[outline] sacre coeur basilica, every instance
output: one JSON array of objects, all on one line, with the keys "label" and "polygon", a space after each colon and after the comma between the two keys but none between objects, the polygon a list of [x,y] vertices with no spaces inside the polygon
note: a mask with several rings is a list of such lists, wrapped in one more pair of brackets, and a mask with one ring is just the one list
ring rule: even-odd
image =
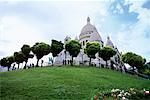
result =
[{"label": "sacre coeur basilica", "polygon": [[[81,46],[80,52],[76,58],[75,56],[73,60],[74,64],[74,65],[78,65],[82,64],[84,65],[88,65],[89,63],[90,58],[84,53],[84,48],[86,47],[86,43],[89,42],[98,42],[100,43],[100,47],[103,48],[103,46],[109,46],[113,48],[117,53],[112,57],[111,58],[109,61],[107,61],[109,67],[111,66],[111,62],[113,62],[115,68],[118,69],[123,69],[121,70],[125,69],[121,67],[125,66],[124,65],[122,61],[121,60],[121,55],[118,50],[116,46],[114,46],[114,45],[110,39],[110,38],[108,35],[106,43],[104,43],[100,35],[95,26],[91,24],[90,19],[88,16],[87,21],[87,22],[85,26],[83,27],[79,36],[79,38],[77,37],[74,39],[80,42]],[[69,55],[69,51],[68,53],[65,49],[61,51],[55,59],[54,64],[55,65],[63,65],[65,61],[67,65],[68,64],[69,64],[70,59],[71,61],[71,56]],[[105,66],[106,64],[106,63],[103,59],[98,56],[98,52],[95,56],[96,56],[96,58],[91,60],[92,65],[99,67],[100,66]],[[68,42],[68,41],[72,39],[71,38],[67,36],[66,37],[64,40],[64,44]]]}]

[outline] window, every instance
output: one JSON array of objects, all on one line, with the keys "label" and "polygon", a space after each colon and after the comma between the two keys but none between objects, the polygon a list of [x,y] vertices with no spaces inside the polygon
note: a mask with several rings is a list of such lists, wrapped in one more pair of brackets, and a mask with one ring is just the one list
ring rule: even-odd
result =
[{"label": "window", "polygon": [[83,42],[83,47],[85,44],[83,40]]}]

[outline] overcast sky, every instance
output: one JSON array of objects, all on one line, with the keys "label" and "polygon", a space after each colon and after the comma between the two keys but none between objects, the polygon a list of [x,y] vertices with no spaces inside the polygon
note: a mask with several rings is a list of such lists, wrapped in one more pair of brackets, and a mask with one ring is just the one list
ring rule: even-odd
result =
[{"label": "overcast sky", "polygon": [[102,38],[105,43],[107,36],[109,36],[114,44],[119,50],[119,51],[124,53],[128,51],[134,52],[144,57],[150,62],[150,0],[91,0],[81,0],[73,1],[75,0],[67,1],[61,0],[51,1],[45,0],[47,1],[41,0],[36,1],[34,0],[19,0],[15,1],[5,0],[1,0],[0,3],[0,58],[12,55],[15,51],[19,51],[23,44],[28,44],[31,46],[36,42],[44,42],[50,44],[51,39],[55,39],[63,41],[66,36],[70,36],[73,39],[80,34],[82,27],[86,24],[86,20],[89,15],[92,24],[96,27]]}]

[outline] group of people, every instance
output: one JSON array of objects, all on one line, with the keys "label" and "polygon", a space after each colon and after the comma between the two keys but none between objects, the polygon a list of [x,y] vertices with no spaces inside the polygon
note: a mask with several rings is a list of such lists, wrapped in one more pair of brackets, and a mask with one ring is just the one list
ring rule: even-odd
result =
[{"label": "group of people", "polygon": [[[28,66],[27,67],[28,69],[33,67],[36,66],[32,63]],[[15,68],[16,64],[13,64],[12,69],[13,70],[17,70],[17,69],[16,66]]]},{"label": "group of people", "polygon": [[63,65],[68,65],[74,62],[71,60],[63,60]]}]

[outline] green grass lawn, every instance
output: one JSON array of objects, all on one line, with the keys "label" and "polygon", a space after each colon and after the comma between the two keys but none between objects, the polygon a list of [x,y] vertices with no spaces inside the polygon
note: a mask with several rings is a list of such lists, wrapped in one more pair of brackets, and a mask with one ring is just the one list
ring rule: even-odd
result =
[{"label": "green grass lawn", "polygon": [[65,99],[70,100],[90,100],[93,95],[99,92],[102,92],[110,90],[114,88],[125,89],[132,87],[140,89],[145,88],[149,88],[150,86],[150,80],[143,79],[136,76],[129,75],[127,74],[123,74],[119,72],[108,69],[89,67],[69,67],[71,66],[66,67],[62,66],[64,67],[51,67],[35,68],[23,70],[14,71],[6,72],[1,72],[0,75],[0,91],[1,89],[0,98],[2,100],[15,100],[19,99],[20,100],[24,99],[29,100],[39,99],[58,100],[62,99],[61,100]]}]

